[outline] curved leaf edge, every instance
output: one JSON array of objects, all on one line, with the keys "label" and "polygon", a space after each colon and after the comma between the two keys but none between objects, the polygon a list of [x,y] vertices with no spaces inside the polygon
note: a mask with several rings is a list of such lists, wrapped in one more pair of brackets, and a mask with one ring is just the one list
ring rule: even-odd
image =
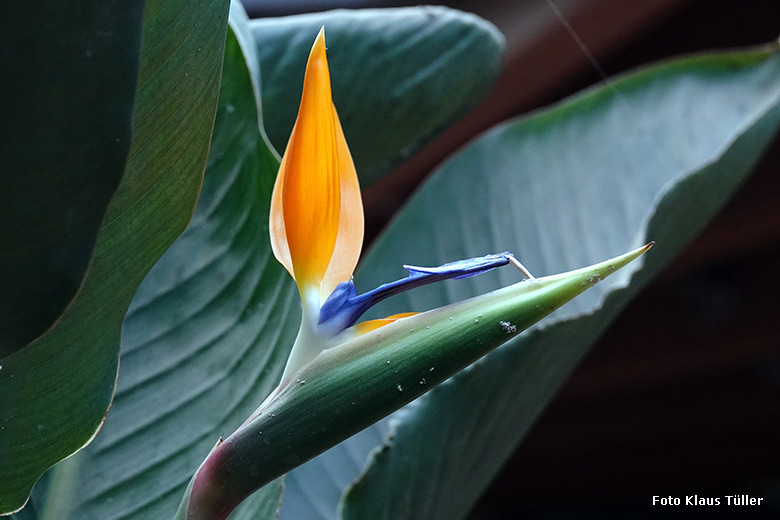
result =
[{"label": "curved leaf edge", "polygon": [[[660,243],[648,264],[641,259],[623,270],[624,278],[614,281],[610,290],[604,294],[592,309],[558,320],[554,315],[529,329],[526,334],[531,335],[552,327],[575,323],[583,318],[606,314],[603,321],[602,333],[638,293],[679,254],[683,247],[669,249],[664,247],[664,240],[658,230],[664,227],[658,224],[666,210],[671,211],[676,205],[674,200],[677,193],[685,183],[693,182],[706,175],[708,167],[717,163],[743,140],[747,140],[746,134],[757,125],[775,120],[770,132],[763,132],[764,142],[758,145],[764,150],[779,133],[777,122],[780,118],[780,90],[774,98],[773,107],[758,114],[736,133],[720,153],[696,171],[684,174],[671,181],[653,206],[648,210],[648,217],[637,233],[636,243],[642,243],[652,239]],[[698,64],[706,64],[714,60],[730,62],[733,67],[746,66],[772,58],[780,51],[780,40],[746,49],[730,49],[724,52],[710,51],[688,55],[641,66],[620,75],[605,88],[601,85],[595,85],[554,104],[503,122],[485,131],[472,142],[501,132],[508,128],[532,121],[540,123],[577,109],[579,103],[597,103],[600,98],[614,95],[611,90],[618,84],[639,85],[647,77],[661,71],[683,68]],[[338,503],[337,518],[347,520],[353,517],[344,515],[347,502],[353,498],[359,498],[372,471],[377,471],[389,459],[400,429],[404,426],[405,414],[411,413],[419,401],[414,401],[391,416],[387,422],[387,429],[382,444],[371,450],[359,475],[344,490]],[[456,385],[459,377],[465,376],[487,360],[484,356],[439,386],[435,391],[447,385]],[[704,228],[710,219],[704,219],[685,242],[691,242]],[[721,202],[720,207],[724,206],[746,175]],[[512,341],[499,348],[512,349],[516,342]],[[437,174],[436,170],[429,178],[428,182]],[[382,242],[380,236],[375,243]],[[752,170],[752,164],[745,169]],[[514,445],[509,452],[516,450]]]},{"label": "curved leaf edge", "polygon": [[[103,426],[116,393],[119,365],[119,340],[120,330],[106,332],[110,336],[117,336],[115,340],[106,340],[117,345],[114,366],[110,373],[106,373],[101,383],[104,388],[111,388],[93,404],[93,408],[101,410],[100,416],[82,428],[85,440],[70,441],[70,445],[59,449],[59,458],[52,463],[36,464],[35,477],[27,479],[12,490],[14,494],[3,494],[7,489],[0,489],[0,516],[8,516],[22,511],[29,503],[34,487],[47,472],[57,464],[78,454],[96,438]],[[101,276],[95,274],[95,259],[100,249],[101,237],[106,229],[110,229],[114,222],[109,220],[112,216],[116,219],[123,215],[112,215],[112,208],[126,205],[123,187],[126,183],[134,184],[135,180],[128,180],[127,170],[133,167],[133,152],[135,145],[135,134],[131,143],[130,153],[117,189],[111,198],[101,224],[93,254],[79,290],[63,312],[49,329],[19,350],[2,359],[3,363],[10,365],[30,351],[41,345],[51,344],[52,335],[72,327],[63,325],[76,313],[71,310],[77,309],[79,314],[83,314],[78,304],[87,289],[100,283]],[[188,222],[192,217],[197,197],[195,195],[188,215],[173,223],[174,237],[184,231]],[[143,276],[154,266],[152,262],[143,269],[139,270],[135,273],[139,284]],[[139,100],[138,93],[143,86],[139,83],[137,87],[134,105],[134,112]],[[4,370],[0,375],[0,382],[14,378],[13,374],[7,377]],[[215,18],[222,21],[223,33],[226,26],[227,8],[224,16]],[[216,95],[211,120],[212,130],[216,112]],[[159,253],[161,255],[173,241],[172,237]],[[149,2],[145,2],[144,18],[148,14]],[[123,316],[130,301],[129,296],[124,303]],[[201,178],[206,165],[204,156],[203,166],[200,173]],[[62,335],[68,336],[73,331],[65,331]],[[134,113],[134,126],[138,123]],[[141,52],[143,64],[143,42]],[[144,19],[144,31],[146,28],[146,20]],[[143,73],[143,65],[138,73]],[[109,230],[108,234],[113,234],[114,230]],[[226,8],[229,2],[224,2]],[[108,252],[107,246],[103,252]],[[5,368],[0,363],[0,369]]]}]

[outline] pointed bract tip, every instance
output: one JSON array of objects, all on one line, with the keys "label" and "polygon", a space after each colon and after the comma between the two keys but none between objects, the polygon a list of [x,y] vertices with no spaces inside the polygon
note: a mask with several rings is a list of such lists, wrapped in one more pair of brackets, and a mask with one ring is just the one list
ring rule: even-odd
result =
[{"label": "pointed bract tip", "polygon": [[613,260],[620,267],[624,266],[643,255],[654,246],[655,242],[651,241],[645,245],[634,250],[626,253],[615,258]]}]

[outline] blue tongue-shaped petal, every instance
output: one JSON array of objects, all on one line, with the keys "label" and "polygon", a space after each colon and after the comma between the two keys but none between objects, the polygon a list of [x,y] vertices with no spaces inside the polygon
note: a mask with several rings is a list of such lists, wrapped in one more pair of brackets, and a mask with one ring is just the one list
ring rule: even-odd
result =
[{"label": "blue tongue-shaped petal", "polygon": [[428,283],[442,279],[461,279],[477,275],[486,272],[491,269],[505,265],[509,263],[509,258],[514,256],[511,253],[506,252],[502,253],[447,263],[436,267],[423,267],[408,265],[402,266],[411,273],[405,281],[409,278],[430,277],[443,274],[446,278],[439,278],[425,282]]},{"label": "blue tongue-shaped petal", "polygon": [[338,285],[320,308],[319,332],[329,335],[334,335],[355,324],[362,314],[372,306],[388,297],[413,288],[448,279],[460,279],[476,275],[512,263],[521,268],[529,279],[531,275],[525,271],[510,252],[501,253],[447,263],[436,267],[423,267],[403,265],[410,273],[408,277],[385,284],[358,296],[352,281],[343,282]]}]

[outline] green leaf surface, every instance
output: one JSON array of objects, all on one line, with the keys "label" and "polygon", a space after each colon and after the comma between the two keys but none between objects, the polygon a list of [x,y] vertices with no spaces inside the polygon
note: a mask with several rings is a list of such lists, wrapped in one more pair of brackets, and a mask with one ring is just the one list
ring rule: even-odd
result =
[{"label": "green leaf surface", "polygon": [[2,119],[0,130],[0,244],[0,358],[10,355],[47,330],[52,325],[76,293],[86,273],[103,216],[123,173],[130,145],[131,119],[138,72],[143,1],[111,3],[85,0],[78,2],[5,2],[0,8],[0,111]]},{"label": "green leaf surface", "polygon": [[[121,367],[116,396],[104,428],[92,444],[70,460],[78,460],[77,481],[58,520],[101,519],[172,519],[189,479],[218,439],[236,429],[278,382],[299,324],[298,289],[271,253],[268,231],[268,215],[271,191],[280,160],[264,141],[259,127],[257,93],[250,70],[256,65],[250,36],[246,36],[243,10],[236,11],[234,3],[227,39],[222,82],[212,144],[200,197],[190,225],[150,271],[133,299],[124,324]],[[237,519],[274,518],[282,485],[277,481],[235,513]]]},{"label": "green leaf surface", "polygon": [[[605,284],[538,328],[456,377],[427,398],[421,400],[393,425],[388,449],[374,454],[367,470],[346,497],[342,518],[456,519],[464,516],[568,375],[632,295],[696,235],[738,187],[775,134],[780,120],[780,53],[773,49],[687,58],[641,71],[539,116],[495,129],[446,166],[404,215],[407,225],[430,212],[433,199],[472,171],[494,166],[490,185],[484,192],[490,196],[490,211],[483,215],[464,210],[475,207],[473,190],[457,204],[470,229],[461,235],[463,249],[501,243],[504,234],[514,238],[512,246],[530,269],[546,271],[561,263],[580,262],[597,254],[651,238],[659,244],[629,287],[619,277],[614,285]],[[425,469],[426,478],[413,488],[399,478],[410,459]],[[392,254],[395,237],[390,232],[373,254]],[[399,221],[396,234],[405,226]]]},{"label": "green leaf surface", "polygon": [[492,87],[500,71],[504,47],[503,37],[491,24],[471,14],[440,7],[417,7],[394,9],[342,10],[281,18],[252,20],[251,24],[255,37],[264,81],[262,90],[265,128],[276,150],[284,150],[297,114],[306,60],[314,38],[321,27],[325,27],[334,103],[339,113],[363,188],[375,182],[477,104]]},{"label": "green leaf surface", "polygon": [[[105,427],[93,445],[76,456],[80,483],[70,496],[65,518],[165,517],[176,506],[184,486],[218,436],[232,432],[277,382],[298,326],[299,314],[297,289],[270,252],[267,227],[268,201],[278,162],[260,137],[254,91],[246,68],[256,80],[259,74],[253,48],[244,45],[244,30],[236,30],[237,41],[229,36],[219,113],[201,199],[190,227],[153,269],[138,292],[125,323],[122,368],[116,399]],[[273,518],[280,491],[278,483],[266,488],[235,511],[238,518]],[[300,49],[303,64],[311,43]],[[241,58],[238,39],[249,56]],[[137,486],[144,490],[142,500],[131,500],[139,494]],[[180,428],[192,422],[198,428]],[[37,496],[45,507],[48,500]],[[298,99],[290,101],[297,109]]]},{"label": "green leaf surface", "polygon": [[[327,475],[340,473],[347,451],[353,460],[368,455],[366,439],[385,436],[342,501],[342,519],[462,519],[560,386],[627,301],[690,241],[737,189],[776,132],[780,115],[780,56],[774,47],[757,51],[725,53],[685,58],[641,70],[547,110],[494,128],[443,166],[414,198],[366,258],[355,277],[359,290],[396,273],[392,266],[404,263],[427,265],[509,249],[536,275],[564,270],[654,239],[657,244],[640,271],[635,263],[566,306],[542,323],[447,381],[382,424],[375,426],[288,475],[285,501],[318,505],[310,518],[336,518],[337,504],[345,488]],[[504,269],[458,283],[441,284],[405,294],[376,314],[430,308],[469,297],[507,282]],[[284,505],[282,519],[295,518]]]},{"label": "green leaf surface", "polygon": [[143,277],[190,220],[199,190],[216,108],[227,18],[227,2],[219,1],[150,0],[146,3],[140,71],[133,119],[132,142],[124,177],[109,205],[83,289],[54,328],[27,347],[1,360],[0,379],[0,511],[10,512],[23,506],[34,483],[48,467],[83,447],[98,432],[113,396],[116,382],[122,322],[130,301]]}]

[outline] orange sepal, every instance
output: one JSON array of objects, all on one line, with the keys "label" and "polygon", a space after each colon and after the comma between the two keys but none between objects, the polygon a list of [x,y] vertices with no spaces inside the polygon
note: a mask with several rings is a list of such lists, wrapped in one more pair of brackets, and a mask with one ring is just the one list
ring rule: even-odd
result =
[{"label": "orange sepal", "polygon": [[364,334],[399,320],[400,319],[416,315],[419,313],[411,312],[400,313],[389,316],[385,318],[370,320],[359,323],[354,326],[355,331],[360,335]]},{"label": "orange sepal", "polygon": [[362,245],[364,225],[362,203],[356,172],[331,96],[330,81],[323,28],[319,33],[311,51],[305,74],[301,104],[297,120],[283,157],[272,195],[270,217],[270,230],[272,246],[275,255],[297,282],[302,293],[304,286],[319,286],[320,297],[325,298],[337,284],[350,278],[357,262]]}]

